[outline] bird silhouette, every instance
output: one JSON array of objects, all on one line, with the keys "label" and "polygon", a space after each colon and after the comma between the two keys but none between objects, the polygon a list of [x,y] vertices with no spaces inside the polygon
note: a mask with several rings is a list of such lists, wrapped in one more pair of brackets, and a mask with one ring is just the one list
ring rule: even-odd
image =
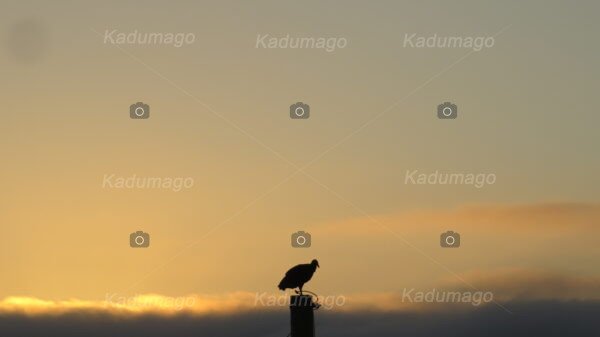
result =
[{"label": "bird silhouette", "polygon": [[315,259],[309,264],[301,264],[297,265],[286,272],[285,277],[281,281],[277,287],[281,290],[299,288],[300,294],[302,296],[302,289],[305,283],[307,283],[312,277],[314,273],[319,266],[319,262]]}]

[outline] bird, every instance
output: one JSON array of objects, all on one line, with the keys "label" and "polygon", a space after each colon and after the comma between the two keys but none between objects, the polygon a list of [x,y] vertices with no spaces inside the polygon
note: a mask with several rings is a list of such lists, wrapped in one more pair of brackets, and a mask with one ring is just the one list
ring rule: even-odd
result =
[{"label": "bird", "polygon": [[293,267],[287,271],[284,277],[279,284],[278,287],[281,290],[299,288],[299,294],[302,295],[302,289],[305,283],[307,283],[312,277],[314,273],[319,266],[319,262],[314,258],[310,264],[300,264]]}]

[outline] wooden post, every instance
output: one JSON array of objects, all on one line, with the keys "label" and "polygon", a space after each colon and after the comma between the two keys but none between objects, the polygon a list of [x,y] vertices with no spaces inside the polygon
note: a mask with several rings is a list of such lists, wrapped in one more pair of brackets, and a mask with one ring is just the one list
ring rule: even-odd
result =
[{"label": "wooden post", "polygon": [[312,300],[312,296],[306,295],[293,295],[290,299],[291,325],[291,337],[315,337],[314,316],[314,309],[315,305]]}]

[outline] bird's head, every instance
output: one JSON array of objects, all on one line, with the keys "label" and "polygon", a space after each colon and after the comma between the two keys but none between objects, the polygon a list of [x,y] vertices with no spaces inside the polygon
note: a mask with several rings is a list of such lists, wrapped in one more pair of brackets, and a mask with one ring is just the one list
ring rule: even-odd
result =
[{"label": "bird's head", "polygon": [[319,262],[315,259],[313,259],[311,263],[312,266],[315,267],[320,267],[319,264]]}]

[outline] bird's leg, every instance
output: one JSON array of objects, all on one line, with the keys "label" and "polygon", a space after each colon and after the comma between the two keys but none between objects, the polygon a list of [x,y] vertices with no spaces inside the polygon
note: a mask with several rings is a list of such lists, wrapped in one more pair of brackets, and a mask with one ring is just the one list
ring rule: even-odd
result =
[{"label": "bird's leg", "polygon": [[302,290],[303,285],[301,285],[300,287],[299,285],[300,295],[301,297],[303,295]]}]

